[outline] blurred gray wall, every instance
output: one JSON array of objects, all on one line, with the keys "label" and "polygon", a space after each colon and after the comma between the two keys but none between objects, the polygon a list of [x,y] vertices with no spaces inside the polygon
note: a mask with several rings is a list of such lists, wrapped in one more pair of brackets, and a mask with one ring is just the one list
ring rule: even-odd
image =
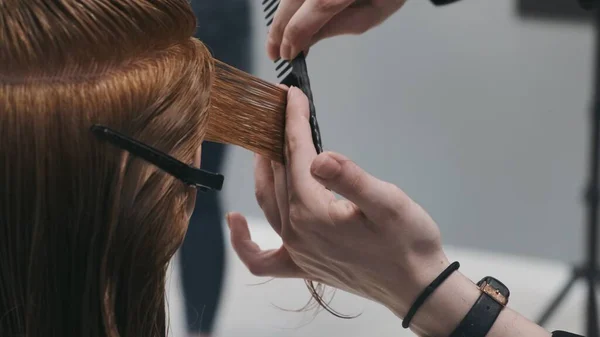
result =
[{"label": "blurred gray wall", "polygon": [[[397,184],[429,211],[441,227],[446,244],[574,261],[581,258],[583,247],[584,211],[581,194],[585,183],[588,123],[593,63],[593,28],[589,25],[530,21],[518,18],[513,1],[468,0],[443,8],[435,8],[424,0],[412,0],[384,25],[361,37],[344,37],[322,42],[311,50],[308,63],[325,147],[349,156],[374,175]],[[240,211],[250,216],[262,216],[253,197],[252,154],[235,148],[229,155],[225,193],[226,209]],[[265,30],[257,2],[255,14],[255,37],[256,74],[273,81],[274,71],[264,52]]]}]

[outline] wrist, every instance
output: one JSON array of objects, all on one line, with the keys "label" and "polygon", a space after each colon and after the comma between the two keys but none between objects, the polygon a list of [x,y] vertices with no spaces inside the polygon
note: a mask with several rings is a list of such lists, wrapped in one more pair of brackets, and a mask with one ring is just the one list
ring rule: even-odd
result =
[{"label": "wrist", "polygon": [[[397,268],[396,277],[392,278],[388,284],[380,284],[379,289],[386,290],[381,292],[376,296],[371,298],[383,304],[399,317],[404,318],[411,307],[424,290],[442,273],[450,266],[450,263],[441,249],[438,253],[425,257],[415,255],[410,258],[405,258],[402,268]],[[463,285],[455,275],[459,271],[455,271],[444,281],[439,286],[426,300],[424,304],[418,310],[410,325],[414,326],[415,318],[421,316],[420,312],[429,307],[428,303],[438,303],[437,297],[443,294],[442,298],[446,298],[445,294],[448,292],[455,292],[455,288],[464,289]],[[451,286],[446,285],[450,282]],[[476,285],[469,283],[474,287]]]},{"label": "wrist", "polygon": [[516,312],[506,307],[501,313],[486,337],[504,337],[508,336],[513,337],[552,337],[551,333],[538,325],[530,321]]},{"label": "wrist", "polygon": [[481,294],[476,284],[475,284],[457,270],[445,280],[431,295],[423,305],[417,312],[412,321],[410,329],[418,335],[433,337],[447,337],[454,331],[473,306]]},{"label": "wrist", "polygon": [[[410,327],[414,333],[421,336],[436,337],[447,337],[455,330],[482,294],[477,285],[459,271],[455,271],[430,295],[423,305],[419,308],[411,322]],[[551,333],[508,308],[504,308],[497,319],[486,337],[551,337]],[[387,305],[398,317],[404,318],[409,308],[420,293],[424,289],[451,263],[443,259],[441,264],[422,269],[421,275],[418,279],[420,284],[419,292],[414,294],[409,304],[402,304],[407,301],[396,297],[398,305]]]}]

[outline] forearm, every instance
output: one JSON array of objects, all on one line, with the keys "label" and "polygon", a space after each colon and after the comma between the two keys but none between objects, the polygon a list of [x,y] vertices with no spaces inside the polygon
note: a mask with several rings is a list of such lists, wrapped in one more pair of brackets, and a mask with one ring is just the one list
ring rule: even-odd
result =
[{"label": "forearm", "polygon": [[[465,276],[457,271],[439,286],[417,312],[411,323],[411,328],[418,336],[437,337],[448,337],[466,315],[477,300],[481,293],[475,284]],[[494,324],[487,337],[550,337],[552,334],[509,308],[505,308]],[[399,317],[404,317],[405,312],[395,312]]]},{"label": "forearm", "polygon": [[538,325],[528,320],[518,313],[508,308],[506,308],[500,315],[487,336],[490,337],[550,337],[551,333],[547,331]]}]

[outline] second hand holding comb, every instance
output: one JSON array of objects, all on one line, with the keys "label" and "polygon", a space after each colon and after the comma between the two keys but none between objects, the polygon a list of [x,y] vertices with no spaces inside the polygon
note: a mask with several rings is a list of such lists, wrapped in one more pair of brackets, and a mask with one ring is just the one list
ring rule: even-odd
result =
[{"label": "second hand holding comb", "polygon": [[[307,69],[306,61],[304,53],[300,53],[297,57],[290,62],[280,59],[275,61],[276,66],[275,69],[278,72],[277,77],[281,82],[279,83],[289,86],[295,86],[301,89],[308,98],[310,109],[310,122],[313,142],[318,155],[323,152],[322,140],[318,123],[314,101]],[[262,4],[267,27],[272,24],[280,2],[279,0],[263,0]]]}]

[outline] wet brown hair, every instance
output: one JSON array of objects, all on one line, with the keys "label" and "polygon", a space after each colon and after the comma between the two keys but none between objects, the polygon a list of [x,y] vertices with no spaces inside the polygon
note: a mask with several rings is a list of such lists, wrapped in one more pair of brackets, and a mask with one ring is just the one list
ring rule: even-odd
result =
[{"label": "wet brown hair", "polygon": [[94,138],[88,128],[98,122],[120,131],[192,165],[206,128],[214,63],[207,49],[198,41],[191,38],[197,23],[186,0],[3,0],[0,5],[0,336],[45,337],[55,336],[118,337],[164,337],[167,330],[165,307],[165,277],[167,265],[184,236],[195,191],[152,166]]},{"label": "wet brown hair", "polygon": [[223,143],[238,145],[279,163],[284,163],[284,146],[285,112],[287,104],[287,91],[279,87],[215,60],[215,78],[212,90],[210,116],[206,137],[207,140]]},{"label": "wet brown hair", "polygon": [[[39,337],[59,336],[114,337],[161,337],[166,335],[165,275],[168,263],[183,240],[196,191],[149,164],[94,138],[88,129],[95,123],[107,125],[189,164],[193,162],[202,139],[238,145],[282,163],[287,91],[214,60],[203,44],[191,37],[197,24],[187,0],[0,0],[0,336]],[[328,308],[321,298],[321,288],[308,283],[316,303]]]}]

